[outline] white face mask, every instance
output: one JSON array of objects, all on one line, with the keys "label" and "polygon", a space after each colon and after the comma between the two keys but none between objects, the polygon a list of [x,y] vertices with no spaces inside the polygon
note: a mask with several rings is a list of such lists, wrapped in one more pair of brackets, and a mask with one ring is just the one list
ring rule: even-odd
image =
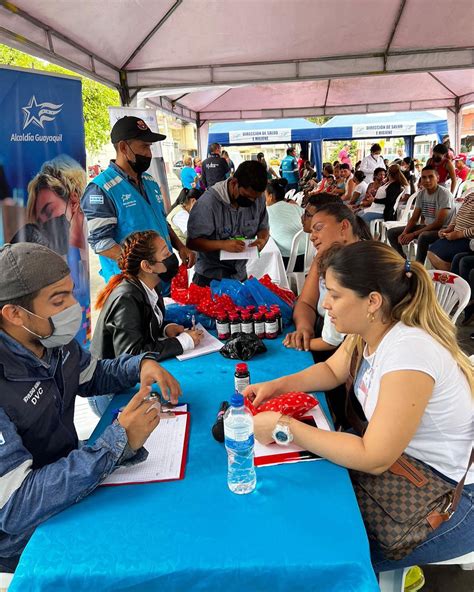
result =
[{"label": "white face mask", "polygon": [[23,308],[26,312],[44,320],[49,320],[52,330],[50,336],[41,336],[29,329],[23,325],[24,329],[39,339],[40,343],[47,348],[52,348],[66,345],[71,342],[79,330],[82,320],[82,309],[80,304],[76,302],[75,304],[52,316],[47,319]]}]

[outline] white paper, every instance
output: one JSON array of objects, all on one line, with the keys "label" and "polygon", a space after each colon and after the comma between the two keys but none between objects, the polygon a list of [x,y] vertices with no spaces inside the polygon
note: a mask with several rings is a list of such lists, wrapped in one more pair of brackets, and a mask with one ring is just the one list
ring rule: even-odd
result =
[{"label": "white paper", "polygon": [[[304,449],[292,443],[286,446],[282,446],[275,443],[264,445],[255,440],[254,449],[255,458],[265,457],[284,454],[284,453],[304,451]],[[311,409],[306,415],[306,417],[313,417],[317,428],[324,430],[331,431],[331,428],[319,403],[315,408]],[[261,466],[268,466],[272,464],[284,464],[294,462],[299,462],[309,460],[319,460],[319,458],[310,458],[304,459],[287,460],[282,462],[268,463]]]},{"label": "white paper", "polygon": [[112,485],[132,483],[140,483],[176,479],[180,479],[182,461],[185,443],[186,427],[188,416],[184,414],[160,420],[159,424],[146,441],[145,447],[149,454],[145,461],[136,465],[118,468],[102,482],[102,485]]},{"label": "white paper", "polygon": [[225,345],[216,338],[209,333],[201,324],[197,324],[195,329],[200,329],[203,333],[203,337],[200,343],[193,349],[175,357],[180,361],[183,361],[218,351]]},{"label": "white paper", "polygon": [[222,250],[220,252],[220,260],[233,260],[242,259],[246,260],[251,259],[255,259],[259,257],[258,247],[251,247],[247,246],[256,240],[254,239],[245,239],[244,241],[247,247],[241,252],[235,253]]}]

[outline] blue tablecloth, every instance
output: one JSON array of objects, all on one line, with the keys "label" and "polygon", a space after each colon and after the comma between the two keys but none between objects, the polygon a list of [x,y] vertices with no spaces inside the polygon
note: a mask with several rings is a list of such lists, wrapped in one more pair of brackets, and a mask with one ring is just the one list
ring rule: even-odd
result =
[{"label": "blue tablecloth", "polygon": [[[99,488],[84,500],[49,520],[37,529],[24,552],[11,587],[11,592],[178,591],[211,591],[223,589],[227,592],[305,591],[376,592],[378,588],[371,566],[367,539],[347,471],[325,460],[257,468],[257,491],[241,497],[228,491],[226,480],[226,452],[224,446],[213,440],[210,432],[220,401],[229,398],[233,390],[234,361],[224,359],[219,353],[183,362],[173,360],[163,363],[181,382],[184,401],[190,404],[191,429],[185,480],[150,484]],[[252,381],[257,382],[297,371],[313,363],[310,354],[284,349],[280,342],[267,342],[268,352],[249,362]],[[126,395],[115,397],[109,409],[125,403]],[[105,415],[101,422],[111,421]]]}]

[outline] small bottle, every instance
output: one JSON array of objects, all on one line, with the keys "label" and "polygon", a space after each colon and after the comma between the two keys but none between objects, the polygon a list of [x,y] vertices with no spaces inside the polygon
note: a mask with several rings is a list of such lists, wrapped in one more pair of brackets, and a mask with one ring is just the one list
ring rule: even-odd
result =
[{"label": "small bottle", "polygon": [[278,333],[282,335],[283,329],[283,321],[281,311],[279,306],[277,305],[271,305],[271,308],[270,306],[271,311],[275,313],[275,316],[278,323]]},{"label": "small bottle", "polygon": [[228,455],[228,475],[227,480],[229,489],[236,494],[245,494],[250,493],[255,489],[256,483],[256,475],[254,465],[254,446],[253,417],[250,411],[245,407],[243,395],[236,393],[231,398],[230,405],[224,416],[224,424],[225,444]]},{"label": "small bottle", "polygon": [[223,340],[229,339],[231,334],[230,331],[230,326],[228,317],[225,311],[219,311],[216,321],[216,325],[217,335],[218,339]]},{"label": "small bottle", "polygon": [[250,374],[246,363],[238,363],[236,367],[234,375],[234,383],[235,391],[242,394],[245,389],[250,383]]},{"label": "small bottle", "polygon": [[265,337],[268,339],[273,339],[277,338],[278,334],[278,321],[277,321],[274,313],[270,311],[266,313],[265,318]]},{"label": "small bottle", "polygon": [[254,325],[252,317],[250,313],[246,311],[244,311],[241,315],[241,332],[249,334],[254,332]]},{"label": "small bottle", "polygon": [[224,415],[229,406],[229,402],[223,401],[220,406],[215,423],[212,427],[212,434],[216,441],[223,443],[224,441],[224,427],[223,423]]},{"label": "small bottle", "polygon": [[241,325],[240,316],[236,313],[230,313],[229,315],[230,327],[230,333],[231,337],[235,334],[241,332]]},{"label": "small bottle", "polygon": [[262,305],[258,307],[258,312],[263,313],[261,314],[266,314],[267,311],[267,307],[263,305]]},{"label": "small bottle", "polygon": [[265,321],[264,316],[261,312],[256,312],[254,315],[254,331],[257,336],[261,339],[265,339]]}]

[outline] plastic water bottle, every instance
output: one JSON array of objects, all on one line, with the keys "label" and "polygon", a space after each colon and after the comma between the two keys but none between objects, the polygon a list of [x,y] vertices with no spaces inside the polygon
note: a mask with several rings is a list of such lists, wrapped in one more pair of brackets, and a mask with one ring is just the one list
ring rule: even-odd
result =
[{"label": "plastic water bottle", "polygon": [[251,413],[244,405],[244,398],[240,393],[236,392],[231,398],[230,405],[224,416],[224,424],[225,444],[228,455],[228,486],[231,491],[238,494],[243,494],[250,493],[255,489],[256,483],[256,475],[254,465],[254,448],[253,417]]}]

